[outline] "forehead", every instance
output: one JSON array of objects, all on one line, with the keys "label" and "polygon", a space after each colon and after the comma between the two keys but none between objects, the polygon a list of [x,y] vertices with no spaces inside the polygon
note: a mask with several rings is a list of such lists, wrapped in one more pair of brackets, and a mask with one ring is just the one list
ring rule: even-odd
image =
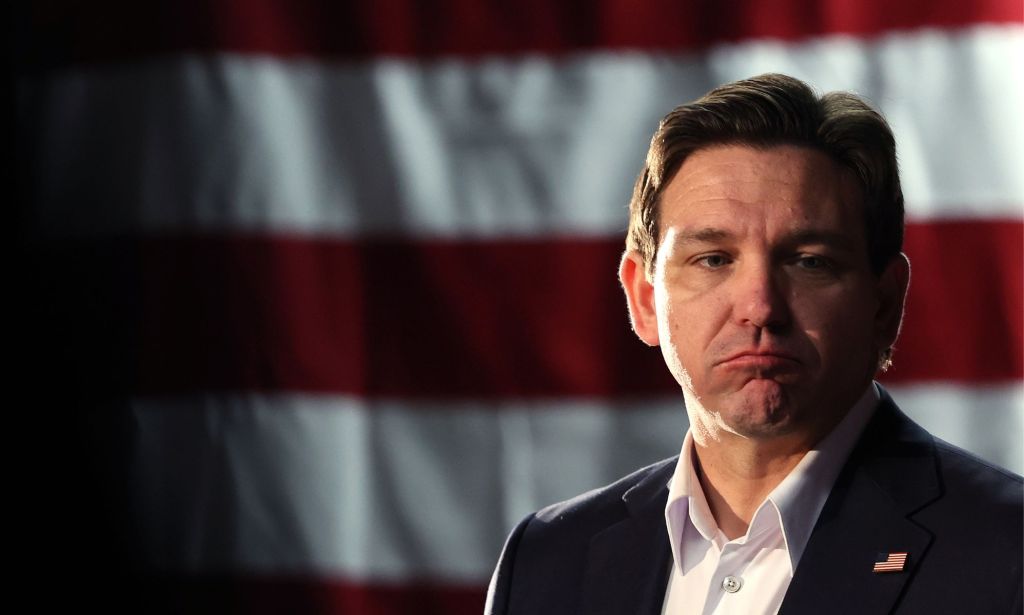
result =
[{"label": "forehead", "polygon": [[726,145],[697,150],[685,160],[662,193],[659,216],[661,229],[675,227],[757,225],[782,230],[825,228],[863,235],[859,188],[849,173],[822,152],[808,147],[784,145],[761,149],[745,145]]}]

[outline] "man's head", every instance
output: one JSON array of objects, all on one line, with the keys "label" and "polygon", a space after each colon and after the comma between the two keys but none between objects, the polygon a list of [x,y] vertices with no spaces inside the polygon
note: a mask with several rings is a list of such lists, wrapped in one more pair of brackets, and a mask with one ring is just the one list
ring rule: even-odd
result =
[{"label": "man's head", "polygon": [[872,268],[877,275],[902,250],[904,206],[896,158],[894,137],[884,118],[859,97],[845,92],[832,92],[820,97],[805,83],[786,75],[767,74],[721,86],[694,102],[679,106],[663,118],[651,141],[645,165],[637,179],[630,204],[630,217],[626,248],[642,255],[649,274],[653,272],[659,234],[658,206],[660,197],[668,183],[687,157],[695,151],[716,145],[743,144],[761,148],[785,144],[806,146],[823,152],[852,175],[862,192],[864,222]]},{"label": "man's head", "polygon": [[749,437],[789,433],[813,435],[833,425],[865,389],[879,363],[885,361],[898,332],[909,271],[902,253],[903,207],[892,134],[882,117],[854,95],[835,93],[819,98],[803,82],[780,75],[768,75],[720,87],[696,102],[676,108],[661,122],[634,191],[627,247],[620,271],[636,333],[646,342],[661,345],[667,363],[686,393],[692,419],[711,430],[712,423]]}]

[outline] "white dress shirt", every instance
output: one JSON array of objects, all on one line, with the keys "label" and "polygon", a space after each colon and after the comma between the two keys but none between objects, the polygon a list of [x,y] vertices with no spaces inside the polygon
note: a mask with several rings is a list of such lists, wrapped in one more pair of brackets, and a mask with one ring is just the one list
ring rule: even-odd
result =
[{"label": "white dress shirt", "polygon": [[673,563],[662,611],[663,615],[749,615],[777,613],[818,516],[845,461],[877,405],[879,394],[873,383],[835,428],[812,449],[768,496],[755,513],[745,535],[729,541],[717,526],[695,472],[692,435],[687,431],[674,473],[669,483],[669,493],[665,514],[673,557]]}]

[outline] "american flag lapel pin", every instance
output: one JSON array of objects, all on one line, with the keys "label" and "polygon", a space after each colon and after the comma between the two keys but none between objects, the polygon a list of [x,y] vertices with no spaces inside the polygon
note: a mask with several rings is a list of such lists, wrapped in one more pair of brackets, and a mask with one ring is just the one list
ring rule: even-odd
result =
[{"label": "american flag lapel pin", "polygon": [[906,552],[891,552],[889,553],[879,553],[876,558],[873,568],[873,572],[877,573],[898,572],[903,572],[908,555]]}]

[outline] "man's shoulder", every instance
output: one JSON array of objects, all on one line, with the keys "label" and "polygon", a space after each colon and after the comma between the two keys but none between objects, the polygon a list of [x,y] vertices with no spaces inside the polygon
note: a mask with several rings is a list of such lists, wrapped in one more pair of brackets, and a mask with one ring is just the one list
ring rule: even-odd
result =
[{"label": "man's shoulder", "polygon": [[667,498],[667,483],[674,469],[677,457],[672,457],[642,468],[610,484],[581,494],[570,499],[546,506],[523,520],[509,538],[517,543],[522,557],[537,555],[565,557],[572,553],[578,553],[597,534],[629,517],[631,506],[651,505],[665,507],[657,498]]},{"label": "man's shoulder", "polygon": [[[926,547],[911,556],[919,558],[914,570],[914,582],[904,593],[902,602],[905,612],[1021,612],[1010,610],[1009,604],[1019,604],[1021,569],[1024,554],[1024,478],[929,434],[934,482],[926,491],[933,496],[906,512],[911,523],[927,532]],[[890,492],[897,502],[903,493],[915,493],[928,477],[924,472],[894,479],[903,490]],[[972,589],[970,595],[963,592],[964,587]]]},{"label": "man's shoulder", "polygon": [[[1018,509],[1024,507],[1024,478],[1004,468],[987,461],[964,449],[935,436],[903,413],[890,401],[892,422],[883,422],[885,429],[890,430],[897,447],[895,453],[913,455],[921,451],[921,444],[933,451],[941,495],[965,498],[980,504],[993,505],[1001,502]],[[891,455],[893,450],[885,451]]]},{"label": "man's shoulder", "polygon": [[671,457],[641,468],[607,485],[586,492],[567,500],[544,507],[533,515],[531,528],[538,532],[544,528],[557,529],[571,527],[601,527],[615,522],[626,514],[626,501],[633,493],[637,498],[646,499],[656,497],[663,488],[667,488],[667,483],[675,467],[677,457]]},{"label": "man's shoulder", "polygon": [[1022,556],[1022,528],[1024,524],[1024,479],[1015,473],[984,460],[976,455],[933,435],[890,404],[888,408],[883,406],[873,435],[868,435],[869,474],[916,523],[942,539],[931,546],[929,562],[963,563],[977,553],[986,560],[1019,566]]},{"label": "man's shoulder", "polygon": [[[968,498],[978,503],[993,504],[1001,502],[1019,509],[1023,506],[1024,479],[1011,471],[989,462],[966,450],[937,437],[902,412],[884,390],[881,403],[875,415],[862,435],[858,448],[861,452],[882,462],[880,467],[888,471],[898,467],[905,472],[884,481],[902,489],[909,487],[907,480],[922,484],[931,474],[936,476],[938,484],[934,486],[942,497]],[[900,460],[928,460],[924,467],[918,464],[902,465]],[[905,473],[909,470],[913,471],[912,476]]]},{"label": "man's shoulder", "polygon": [[[663,510],[668,489],[667,484],[675,466],[676,458],[670,458],[640,469],[608,485],[546,507],[524,518],[508,537],[489,590],[487,612],[559,613],[578,611],[579,593],[571,590],[582,585],[595,537],[631,518],[632,514],[642,511],[645,515],[640,534],[649,540],[640,539],[647,559],[656,556],[659,536],[663,541],[667,553],[667,534],[655,524],[646,523],[659,509]],[[630,544],[639,537],[630,535]]]},{"label": "man's shoulder", "polygon": [[935,448],[941,477],[943,496],[959,503],[961,508],[984,511],[986,518],[994,520],[1006,515],[1009,521],[1019,523],[1024,507],[1024,478],[1006,469],[986,461],[959,447],[935,437]]}]

